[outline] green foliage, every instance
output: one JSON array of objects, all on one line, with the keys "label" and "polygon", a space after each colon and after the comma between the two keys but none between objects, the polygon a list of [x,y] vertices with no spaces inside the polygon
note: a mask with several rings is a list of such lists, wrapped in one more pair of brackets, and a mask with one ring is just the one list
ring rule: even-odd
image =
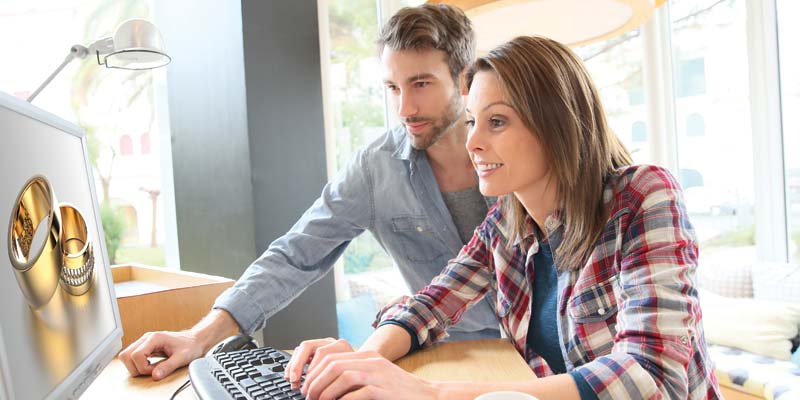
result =
[{"label": "green foliage", "polygon": [[755,246],[755,224],[750,224],[752,225],[740,227],[734,230],[724,232],[702,243],[702,246],[707,247],[714,247],[731,246],[735,247],[750,246]]},{"label": "green foliage", "polygon": [[[384,126],[384,114],[381,82],[362,79],[362,64],[364,60],[377,57],[378,15],[375,0],[332,0],[329,5],[330,32],[331,44],[330,63],[344,65],[345,72],[343,89],[335,99],[337,110],[334,119],[335,126],[348,134],[338,134],[339,144],[337,158],[338,166],[342,166],[352,156],[352,151],[363,146],[371,139],[366,133],[367,128]],[[374,68],[372,63],[365,68]],[[375,71],[370,71],[373,76]]]},{"label": "green foliage", "polygon": [[379,246],[373,246],[374,239],[372,239],[371,235],[367,234],[353,240],[344,255],[344,270],[346,274],[360,273],[369,270],[372,263],[380,248]]},{"label": "green foliage", "polygon": [[144,247],[122,247],[118,249],[116,259],[117,263],[122,264],[134,262],[152,266],[166,266],[164,249],[160,247],[152,247],[146,246]]},{"label": "green foliage", "polygon": [[794,259],[796,263],[800,263],[800,230],[796,230],[798,231],[793,232],[792,236],[794,243],[795,241],[795,246],[796,252],[794,256]]},{"label": "green foliage", "polygon": [[109,260],[110,264],[115,264],[117,260],[117,253],[121,243],[122,238],[127,227],[124,215],[121,208],[109,204],[109,202],[104,202],[100,207],[100,211],[101,217]]},{"label": "green foliage", "polygon": [[330,34],[331,42],[331,64],[345,63],[348,71],[348,83],[350,83],[350,76],[356,75],[358,64],[362,59],[377,55],[377,48],[375,42],[378,35],[377,8],[375,0],[334,0],[329,3]]}]

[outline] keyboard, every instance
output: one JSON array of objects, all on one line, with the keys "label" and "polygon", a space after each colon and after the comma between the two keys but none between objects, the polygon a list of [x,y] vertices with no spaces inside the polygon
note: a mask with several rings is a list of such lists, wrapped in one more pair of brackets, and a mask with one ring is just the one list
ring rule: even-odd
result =
[{"label": "keyboard", "polygon": [[[297,390],[292,392],[290,383],[284,379],[284,370],[290,358],[288,353],[268,347],[246,350],[242,350],[216,354],[195,360],[189,364],[189,375],[193,388],[199,399],[204,400],[230,399],[237,400],[298,400],[306,398]],[[305,373],[301,380],[305,381]]]}]

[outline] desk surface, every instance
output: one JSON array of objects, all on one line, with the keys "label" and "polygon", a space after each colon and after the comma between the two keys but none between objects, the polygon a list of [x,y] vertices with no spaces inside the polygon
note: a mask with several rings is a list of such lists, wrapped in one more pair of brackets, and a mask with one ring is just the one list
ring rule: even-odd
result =
[{"label": "desk surface", "polygon": [[[433,380],[477,381],[508,381],[532,379],[534,374],[509,342],[503,339],[488,339],[483,340],[443,343],[418,352],[398,360],[397,364],[406,370],[426,379]],[[111,393],[116,400],[151,398],[168,399],[172,394],[188,377],[188,368],[183,368],[162,381],[155,382],[149,377],[130,377],[123,364],[115,358],[81,397],[85,400],[98,399],[107,399]],[[194,393],[190,388],[180,394],[177,399],[195,399]]]}]

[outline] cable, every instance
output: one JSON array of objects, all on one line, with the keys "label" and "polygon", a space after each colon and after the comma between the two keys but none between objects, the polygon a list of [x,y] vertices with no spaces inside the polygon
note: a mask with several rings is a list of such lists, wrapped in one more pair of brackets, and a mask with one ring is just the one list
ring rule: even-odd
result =
[{"label": "cable", "polygon": [[191,385],[191,380],[187,379],[186,383],[185,381],[180,387],[179,386],[176,390],[172,395],[170,398],[170,400],[174,400],[178,394],[184,390]]}]

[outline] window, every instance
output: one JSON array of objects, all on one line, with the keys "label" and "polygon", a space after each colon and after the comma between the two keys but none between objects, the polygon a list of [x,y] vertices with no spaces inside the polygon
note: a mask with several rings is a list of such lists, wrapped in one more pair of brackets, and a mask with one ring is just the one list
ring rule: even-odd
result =
[{"label": "window", "polygon": [[150,137],[149,133],[146,132],[141,135],[140,140],[141,150],[141,154],[150,154],[151,150]]},{"label": "window", "polygon": [[[704,94],[706,90],[705,79],[705,63],[703,58],[695,58],[693,59],[678,61],[677,76],[677,97],[682,97],[695,96]],[[673,26],[678,27],[682,26],[678,21],[674,21]]]},{"label": "window", "polygon": [[635,121],[631,129],[632,133],[632,143],[635,144],[645,143],[647,141],[647,137],[646,124],[642,121]]},{"label": "window", "polygon": [[[161,156],[157,145],[151,147],[151,139],[157,143],[168,134],[155,117],[155,87],[164,87],[165,69],[131,71],[101,67],[91,56],[83,60],[75,60],[68,64],[38,96],[33,104],[81,127],[86,132],[91,164],[93,168],[109,254],[112,263],[138,262],[160,266],[165,265],[165,235],[163,212],[155,213],[165,207],[160,198],[154,199],[139,188],[160,191],[162,179]],[[0,46],[6,54],[14,54],[0,63],[0,90],[24,99],[38,87],[63,59],[73,44],[87,45],[97,39],[110,36],[122,21],[132,18],[151,19],[152,0],[135,0],[119,2],[105,0],[67,1],[53,2],[17,2],[0,12]]]},{"label": "window", "polygon": [[[658,9],[659,17],[653,24],[617,37],[573,49],[584,62],[600,92],[610,126],[632,153],[635,164],[654,163],[671,169],[683,187],[686,204],[700,244],[700,265],[756,262],[765,252],[773,259],[783,257],[755,237],[756,226],[771,230],[775,221],[764,221],[754,210],[775,206],[762,200],[756,208],[756,182],[764,182],[764,171],[755,167],[754,158],[773,156],[756,154],[754,143],[764,133],[754,129],[751,114],[757,116],[750,91],[752,76],[761,72],[752,61],[748,46],[756,38],[748,37],[758,25],[747,0],[671,0]],[[356,28],[358,18],[375,21],[374,2],[365,0],[348,4],[341,0],[329,0],[332,44],[330,55],[336,120],[336,155],[340,164],[358,147],[385,129],[380,119],[384,117],[376,108],[384,108],[380,88],[370,89],[371,80],[363,78],[369,64],[378,62],[371,47],[354,50],[361,43],[372,43],[365,29]],[[779,18],[790,23],[779,23],[781,83],[783,114],[782,144],[776,145],[784,152],[787,216],[785,224],[789,229],[791,261],[800,262],[800,154],[789,149],[800,149],[800,114],[792,111],[800,108],[800,66],[800,47],[795,43],[800,36],[800,25],[791,23],[800,16],[800,4],[791,0],[777,0]],[[345,257],[344,268],[350,299],[358,299],[359,290],[381,280],[372,278],[393,270],[379,247],[366,235],[353,243]],[[395,1],[378,1],[384,20],[396,10]],[[358,110],[367,117],[351,118],[346,104],[359,104]],[[357,83],[349,80],[354,76],[362,77]],[[663,82],[662,75],[667,75],[669,82]],[[392,121],[392,112],[384,116]],[[647,81],[655,76],[659,82]]]},{"label": "window", "polygon": [[121,156],[133,155],[133,143],[130,135],[122,135],[120,138],[120,142],[119,147]]},{"label": "window", "polygon": [[[333,167],[337,171],[344,167],[358,149],[368,144],[387,131],[387,119],[380,64],[375,44],[380,26],[379,2],[375,0],[328,0],[319,4],[327,10],[328,54],[323,54],[327,77],[327,112],[333,116],[328,134],[334,137],[327,143],[333,143],[335,163]],[[372,331],[371,322],[380,305],[397,296],[408,292],[402,278],[391,260],[371,234],[367,231],[351,242],[336,268],[337,315],[339,327],[339,335],[355,345],[361,344]],[[414,4],[392,1],[392,5],[380,3],[382,15],[391,15],[400,7]]]},{"label": "window", "polygon": [[792,0],[777,0],[778,34],[779,49],[782,114],[786,194],[789,237],[789,256],[791,262],[800,264],[800,153],[800,116],[797,111],[800,107],[800,75],[796,72],[800,70],[800,49],[798,45],[800,41],[800,26],[795,22],[800,16],[800,3]]},{"label": "window", "polygon": [[701,114],[693,113],[688,116],[686,120],[686,135],[691,137],[692,136],[703,136],[705,133],[705,121]]},{"label": "window", "polygon": [[713,1],[670,0],[671,30],[675,88],[675,119],[686,124],[676,124],[678,164],[680,171],[685,171],[684,192],[688,211],[700,242],[700,264],[756,261],[754,204],[753,147],[750,113],[746,12],[744,0]]},{"label": "window", "polygon": [[643,46],[640,30],[635,30],[624,35],[573,49],[583,60],[600,92],[610,126],[632,154],[635,163],[649,163],[651,159],[646,125],[644,121],[647,113],[646,94],[643,77]]}]

